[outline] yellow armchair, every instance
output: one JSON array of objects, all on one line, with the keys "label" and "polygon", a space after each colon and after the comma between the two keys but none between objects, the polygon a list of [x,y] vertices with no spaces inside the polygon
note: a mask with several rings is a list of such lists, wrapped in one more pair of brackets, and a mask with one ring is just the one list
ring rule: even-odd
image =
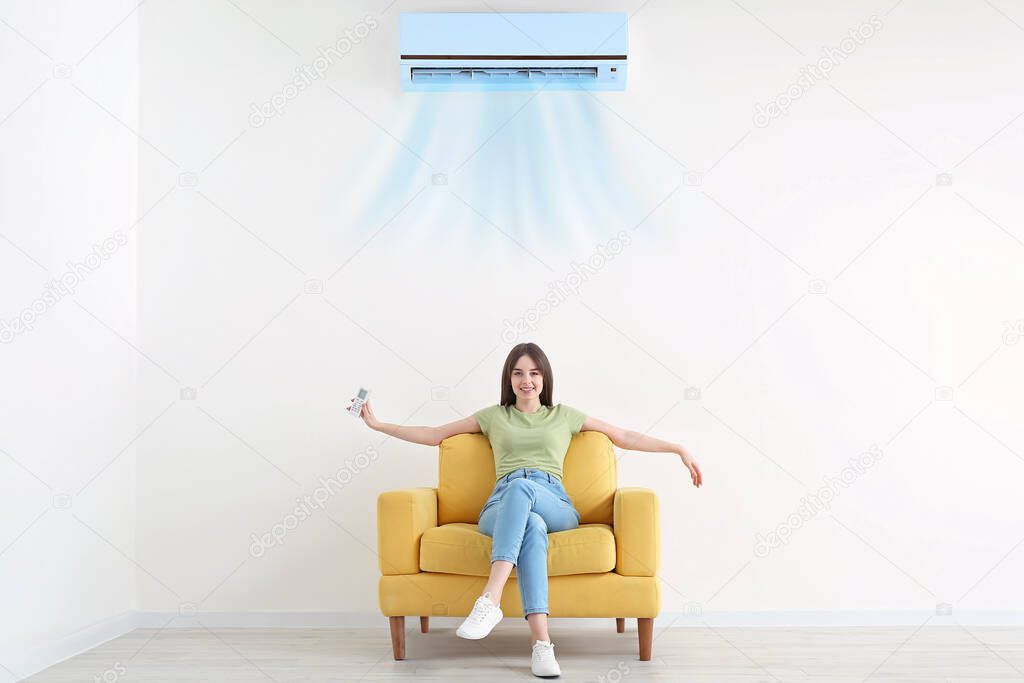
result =
[{"label": "yellow armchair", "polygon": [[[477,530],[478,514],[494,487],[496,471],[488,439],[481,434],[460,434],[444,440],[439,447],[439,486],[384,492],[378,498],[379,605],[383,615],[389,617],[394,659],[405,659],[405,616],[419,615],[421,632],[428,632],[430,615],[466,617],[484,586],[490,569],[491,538]],[[626,617],[637,618],[640,660],[651,660],[654,620],[660,609],[660,586],[657,576],[660,554],[659,513],[656,493],[646,488],[617,488],[616,458],[610,440],[602,433],[589,431],[573,436],[563,467],[563,484],[581,517],[579,528],[549,534],[548,560],[550,617],[615,617],[618,633],[624,632]],[[506,616],[523,616],[515,570],[502,594],[501,608]]]}]

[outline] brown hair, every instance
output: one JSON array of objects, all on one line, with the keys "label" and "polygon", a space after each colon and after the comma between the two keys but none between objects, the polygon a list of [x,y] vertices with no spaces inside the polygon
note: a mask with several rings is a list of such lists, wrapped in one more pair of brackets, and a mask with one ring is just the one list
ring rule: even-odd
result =
[{"label": "brown hair", "polygon": [[553,377],[550,363],[546,355],[535,343],[521,343],[512,348],[505,361],[500,380],[501,393],[500,406],[515,405],[516,397],[511,382],[511,373],[519,359],[524,356],[529,356],[534,360],[542,375],[543,381],[543,387],[539,397],[541,404],[548,407],[552,406],[553,384]]}]

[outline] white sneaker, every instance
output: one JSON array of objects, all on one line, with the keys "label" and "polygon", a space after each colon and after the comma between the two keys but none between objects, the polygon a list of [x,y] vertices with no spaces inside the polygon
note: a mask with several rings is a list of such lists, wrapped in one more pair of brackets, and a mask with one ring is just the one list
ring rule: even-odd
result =
[{"label": "white sneaker", "polygon": [[502,620],[503,614],[499,607],[490,600],[490,592],[485,592],[482,596],[478,597],[471,612],[457,630],[456,635],[466,639],[481,639],[488,635],[495,625]]},{"label": "white sneaker", "polygon": [[560,676],[560,668],[555,658],[553,650],[555,646],[549,641],[543,641],[539,640],[534,642],[532,656],[532,672],[535,676],[542,677],[555,677]]}]

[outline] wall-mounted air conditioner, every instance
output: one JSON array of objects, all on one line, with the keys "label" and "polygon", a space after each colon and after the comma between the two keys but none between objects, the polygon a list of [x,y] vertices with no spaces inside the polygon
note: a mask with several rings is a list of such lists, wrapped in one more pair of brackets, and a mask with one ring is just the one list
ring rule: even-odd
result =
[{"label": "wall-mounted air conditioner", "polygon": [[399,19],[399,42],[402,89],[410,91],[552,89],[625,90],[627,75],[627,15],[623,13],[402,13]]}]

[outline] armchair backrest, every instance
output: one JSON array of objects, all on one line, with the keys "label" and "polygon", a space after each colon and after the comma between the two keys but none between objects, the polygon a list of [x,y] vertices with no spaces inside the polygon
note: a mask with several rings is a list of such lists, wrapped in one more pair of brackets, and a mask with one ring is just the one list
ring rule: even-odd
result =
[{"label": "armchair backrest", "polygon": [[[439,448],[438,525],[458,522],[477,523],[480,511],[495,486],[495,468],[493,454],[487,437],[480,433],[455,435],[442,441]],[[617,463],[611,441],[602,432],[588,431],[579,433],[572,437],[563,466],[563,484],[581,518],[581,523],[601,523],[611,525],[613,520],[613,502],[617,484]]]}]

